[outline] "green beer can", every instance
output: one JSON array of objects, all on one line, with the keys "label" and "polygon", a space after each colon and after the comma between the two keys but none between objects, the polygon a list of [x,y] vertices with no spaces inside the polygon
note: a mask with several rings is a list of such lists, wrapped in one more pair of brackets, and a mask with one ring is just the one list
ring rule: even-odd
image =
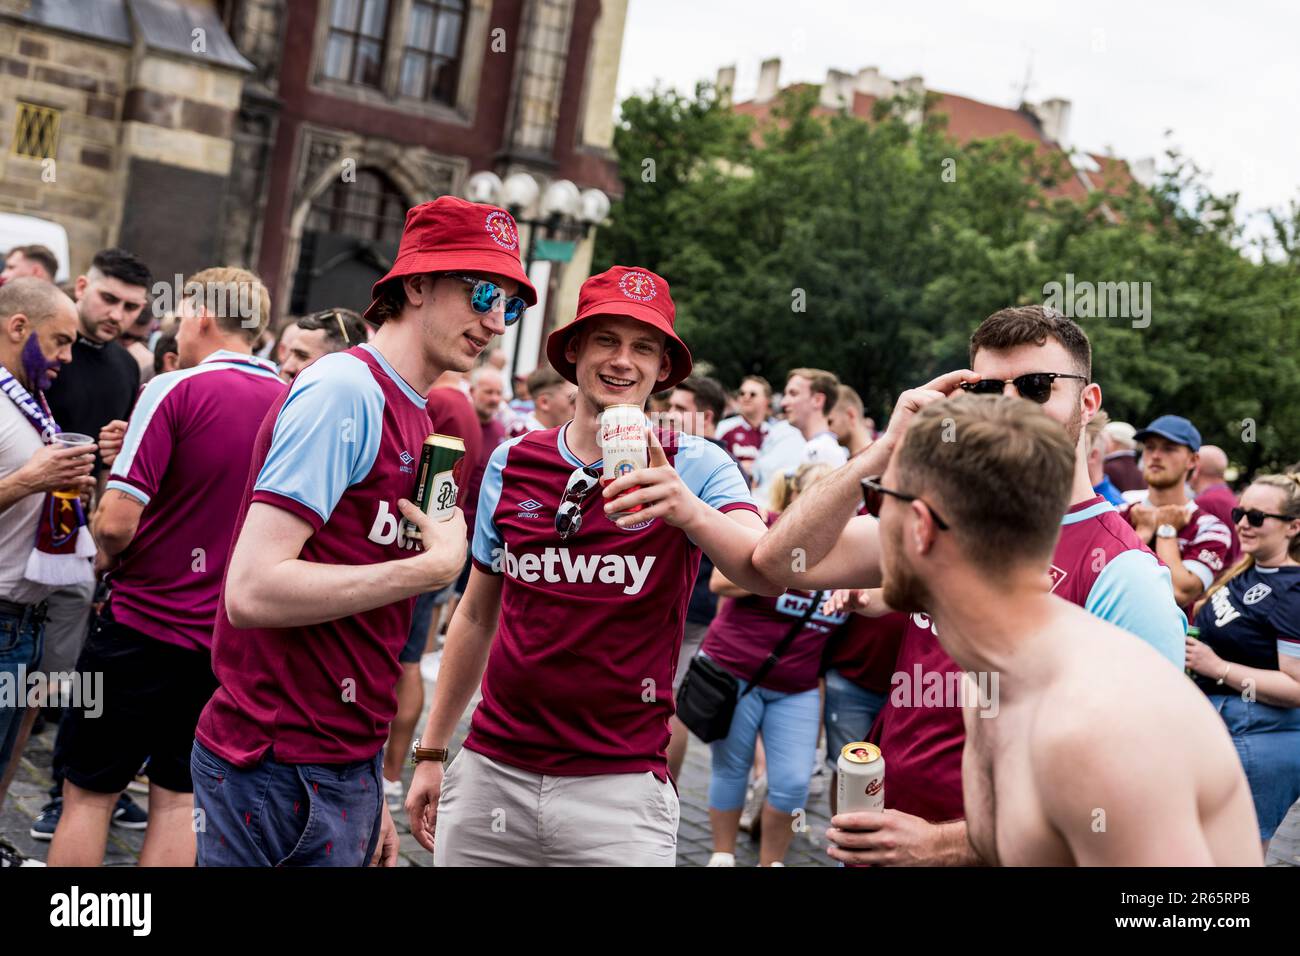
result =
[{"label": "green beer can", "polygon": [[[412,497],[413,503],[435,521],[446,520],[456,506],[465,454],[464,442],[460,438],[433,433],[423,442],[414,493]],[[403,534],[409,539],[420,541],[421,533],[415,525],[403,518]]]}]

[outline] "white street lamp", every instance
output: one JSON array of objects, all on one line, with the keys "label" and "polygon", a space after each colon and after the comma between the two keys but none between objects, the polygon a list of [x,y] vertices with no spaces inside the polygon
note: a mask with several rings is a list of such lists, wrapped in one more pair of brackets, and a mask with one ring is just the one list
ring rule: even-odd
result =
[{"label": "white street lamp", "polygon": [[609,213],[611,205],[610,200],[607,195],[597,188],[590,188],[581,192],[579,219],[589,225],[598,225],[604,221]]},{"label": "white street lamp", "polygon": [[517,172],[507,177],[504,183],[501,198],[506,208],[517,215],[524,213],[535,203],[540,192],[540,188],[535,178],[530,174],[523,172]]},{"label": "white street lamp", "polygon": [[498,175],[488,170],[484,170],[473,174],[466,181],[463,198],[476,203],[496,204],[503,187],[502,181]]},{"label": "white street lamp", "polygon": [[543,195],[540,213],[543,218],[548,218],[554,215],[558,215],[573,218],[577,218],[581,205],[581,197],[577,186],[569,180],[562,179],[551,182]]}]

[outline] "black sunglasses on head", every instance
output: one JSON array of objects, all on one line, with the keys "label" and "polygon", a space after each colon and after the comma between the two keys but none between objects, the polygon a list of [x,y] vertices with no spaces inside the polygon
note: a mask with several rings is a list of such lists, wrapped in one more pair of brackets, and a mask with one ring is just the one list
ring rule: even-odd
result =
[{"label": "black sunglasses on head", "polygon": [[940,530],[949,530],[948,524],[936,513],[932,507],[918,496],[886,488],[879,483],[880,476],[861,479],[864,504],[867,513],[873,517],[879,518],[884,496],[890,495],[906,502],[920,501],[924,504]]},{"label": "black sunglasses on head", "polygon": [[1030,373],[1008,380],[985,379],[975,382],[963,382],[960,387],[968,392],[979,395],[1001,395],[1007,383],[1013,384],[1021,397],[1039,404],[1045,404],[1050,398],[1054,381],[1059,378],[1074,379],[1088,381],[1086,376],[1067,373]]},{"label": "black sunglasses on head", "polygon": [[582,507],[586,498],[599,483],[601,474],[593,467],[586,466],[576,469],[570,476],[555,515],[555,529],[561,540],[566,540],[578,532],[582,525]]},{"label": "black sunglasses on head", "polygon": [[1265,518],[1273,518],[1283,521],[1293,520],[1298,516],[1292,515],[1286,515],[1262,512],[1258,509],[1243,509],[1239,507],[1235,507],[1230,511],[1234,524],[1240,523],[1243,517],[1247,519],[1250,526],[1256,528],[1262,527]]}]

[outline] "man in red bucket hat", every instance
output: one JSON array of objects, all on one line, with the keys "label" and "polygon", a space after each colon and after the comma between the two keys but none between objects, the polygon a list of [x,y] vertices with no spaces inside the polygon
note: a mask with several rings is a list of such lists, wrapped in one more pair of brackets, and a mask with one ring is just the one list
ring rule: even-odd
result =
[{"label": "man in red bucket hat", "polygon": [[[465,745],[444,777],[441,759],[420,760],[406,803],[414,834],[440,865],[674,865],[679,807],[666,762],[673,679],[690,594],[702,549],[728,578],[753,591],[776,593],[753,572],[750,555],[765,527],[738,468],[722,449],[694,436],[676,435],[665,447],[650,429],[650,464],[598,491],[602,465],[597,426],[604,408],[622,403],[643,406],[650,393],[672,387],[691,373],[691,354],[674,330],[675,311],[667,282],[648,270],[618,266],[583,283],[575,321],[551,334],[546,349],[553,367],[580,389],[573,420],[556,428],[531,432],[498,446],[487,466],[480,494],[468,588],[450,625],[434,700],[421,745],[441,756],[475,690],[483,690]],[[616,520],[608,516],[639,504],[642,510]]]},{"label": "man in red bucket hat", "polygon": [[[374,860],[396,865],[396,833],[384,800],[381,763],[415,597],[454,582],[464,562],[466,529],[460,509],[437,525],[410,503],[423,442],[432,429],[424,397],[444,370],[468,371],[478,354],[537,298],[520,265],[517,226],[506,210],[444,197],[409,210],[395,265],[375,286],[365,316],[379,327],[371,342],[321,357],[298,373],[287,395],[273,404],[261,426],[218,611],[212,646],[212,669],[220,685],[200,717],[190,764],[202,823],[197,840],[199,865],[363,865]],[[420,542],[407,537],[403,516],[420,528]]]}]

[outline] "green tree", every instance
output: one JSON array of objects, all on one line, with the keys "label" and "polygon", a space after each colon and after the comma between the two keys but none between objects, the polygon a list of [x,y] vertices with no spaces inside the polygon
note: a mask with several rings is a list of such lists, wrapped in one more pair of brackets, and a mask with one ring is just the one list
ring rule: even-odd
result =
[{"label": "green tree", "polygon": [[[1126,316],[1076,316],[1094,344],[1094,371],[1112,416],[1140,425],[1166,411],[1185,415],[1247,471],[1277,467],[1300,457],[1300,359],[1299,206],[1273,217],[1274,239],[1255,259],[1245,255],[1233,197],[1214,196],[1193,163],[1171,153],[1168,171],[1153,190],[1133,186],[1124,196],[1094,193],[1084,202],[1050,198],[1050,189],[1075,173],[1055,155],[1013,137],[957,143],[926,101],[881,102],[871,122],[819,110],[815,87],[788,92],[761,131],[700,86],[692,99],[664,90],[625,101],[616,139],[624,191],[597,246],[598,269],[616,262],[646,266],[670,280],[684,340],[729,384],[754,371],[780,385],[789,367],[828,367],[861,392],[870,412],[881,422],[898,392],[948,368],[966,365],[968,336],[982,318],[1007,305],[1043,302],[1051,282],[1132,283],[1150,306],[1147,325],[1131,299]],[[906,115],[921,110],[925,121],[909,125]]]}]

